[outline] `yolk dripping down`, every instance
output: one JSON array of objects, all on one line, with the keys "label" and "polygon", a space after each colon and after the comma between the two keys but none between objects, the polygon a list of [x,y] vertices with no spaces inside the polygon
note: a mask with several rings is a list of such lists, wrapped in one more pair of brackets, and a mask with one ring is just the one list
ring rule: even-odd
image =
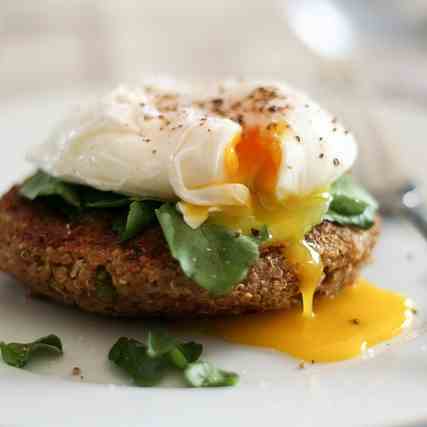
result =
[{"label": "yolk dripping down", "polygon": [[246,208],[226,208],[222,212],[211,215],[211,220],[224,225],[231,229],[247,234],[253,229],[258,229],[266,224],[271,235],[270,244],[283,244],[285,260],[293,265],[298,276],[303,300],[303,312],[305,316],[312,316],[312,301],[315,290],[323,275],[323,269],[319,255],[304,239],[305,234],[320,222],[329,205],[329,195],[327,191],[319,191],[304,197],[291,196],[282,203],[278,201],[275,192],[282,160],[282,151],[280,143],[280,138],[286,129],[286,125],[277,125],[269,130],[262,130],[254,128],[245,131],[241,138],[236,144],[229,147],[225,156],[225,166],[231,181],[245,184],[251,191],[251,205]]},{"label": "yolk dripping down", "polygon": [[360,355],[365,349],[395,336],[410,322],[412,314],[410,301],[396,293],[374,287],[362,278],[354,285],[346,288],[335,298],[322,297],[315,300],[315,318],[303,317],[297,307],[287,310],[219,319],[208,324],[208,332],[232,342],[249,345],[273,348],[306,361],[329,362],[348,359]]},{"label": "yolk dripping down", "polygon": [[[312,303],[314,292],[323,275],[322,263],[318,254],[304,239],[305,234],[321,221],[329,206],[330,194],[322,189],[304,197],[290,196],[283,203],[276,198],[276,188],[283,155],[280,141],[287,128],[286,124],[277,124],[267,129],[253,128],[245,130],[241,138],[233,141],[227,148],[224,158],[227,181],[245,184],[250,189],[251,199],[247,207],[221,207],[220,212],[210,212],[209,221],[221,224],[232,230],[248,234],[254,229],[259,229],[266,224],[271,236],[268,244],[282,245],[286,260],[293,265],[298,276],[303,300],[303,312],[305,316],[313,316]],[[209,207],[192,205],[180,202],[181,210],[199,224],[208,218]]]}]

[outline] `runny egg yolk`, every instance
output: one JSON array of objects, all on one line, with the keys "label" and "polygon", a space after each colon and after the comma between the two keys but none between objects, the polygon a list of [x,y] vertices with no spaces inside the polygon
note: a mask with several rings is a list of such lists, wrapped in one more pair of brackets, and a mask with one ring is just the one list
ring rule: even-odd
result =
[{"label": "runny egg yolk", "polygon": [[321,297],[315,300],[315,314],[313,318],[302,316],[298,307],[287,310],[233,317],[216,320],[208,324],[208,332],[235,343],[272,348],[289,354],[304,361],[330,362],[348,359],[360,355],[365,349],[396,336],[410,322],[412,315],[411,302],[399,294],[376,287],[360,278],[354,285],[346,288],[335,298]]},{"label": "runny egg yolk", "polygon": [[230,180],[246,184],[253,192],[259,193],[273,194],[277,183],[278,174],[282,159],[282,153],[278,137],[284,130],[283,126],[276,126],[274,132],[266,130],[262,131],[258,128],[250,128],[243,133],[242,138],[229,145],[225,154],[225,164],[226,172]]},{"label": "runny egg yolk", "polygon": [[304,239],[305,234],[321,221],[328,208],[330,197],[328,192],[322,189],[309,195],[302,197],[292,196],[282,202],[278,200],[275,194],[282,157],[282,152],[279,140],[280,136],[286,131],[286,125],[276,125],[271,129],[262,131],[258,128],[253,128],[245,131],[241,138],[236,144],[229,147],[225,156],[225,166],[231,181],[243,183],[251,190],[251,204],[246,208],[226,208],[210,217],[212,221],[223,224],[229,228],[246,234],[265,225],[271,234],[271,238],[268,244],[282,245],[286,261],[293,265],[299,280],[303,303],[303,315],[309,317],[313,316],[312,303],[315,290],[323,275],[323,269],[319,254]]},{"label": "runny egg yolk", "polygon": [[224,158],[224,163],[228,182],[243,183],[250,189],[251,199],[248,206],[240,207],[222,207],[216,212],[209,213],[209,206],[196,206],[181,202],[181,210],[196,223],[200,223],[208,218],[212,222],[221,224],[234,231],[248,234],[266,225],[271,237],[267,244],[283,246],[285,261],[293,265],[299,280],[303,303],[303,315],[309,317],[313,316],[312,305],[314,293],[323,275],[323,269],[319,254],[304,239],[305,234],[321,221],[329,206],[330,194],[324,189],[302,197],[290,196],[283,201],[279,201],[276,196],[276,188],[283,155],[280,140],[287,128],[286,124],[276,124],[266,129],[254,128],[246,129],[241,138],[235,140],[227,147]]}]

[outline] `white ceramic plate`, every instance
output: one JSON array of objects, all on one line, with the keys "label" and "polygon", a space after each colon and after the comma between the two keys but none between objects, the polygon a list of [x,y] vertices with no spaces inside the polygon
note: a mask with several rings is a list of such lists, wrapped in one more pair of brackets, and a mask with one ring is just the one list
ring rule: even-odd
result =
[{"label": "white ceramic plate", "polygon": [[[427,336],[413,337],[424,322],[427,311],[427,248],[424,241],[407,225],[399,222],[387,222],[373,263],[364,274],[379,285],[402,292],[414,300],[419,310],[413,330],[394,341],[391,346],[380,346],[364,358],[333,364],[316,364],[299,370],[297,360],[272,351],[231,345],[212,339],[196,338],[205,344],[206,358],[225,368],[241,373],[241,383],[235,388],[202,390],[179,388],[172,382],[161,388],[142,389],[128,386],[128,381],[109,365],[106,356],[110,347],[119,336],[142,337],[145,326],[144,322],[111,320],[90,315],[45,301],[26,298],[23,289],[8,276],[0,275],[0,340],[26,341],[50,333],[55,333],[63,339],[66,354],[61,358],[33,362],[27,370],[18,370],[0,363],[0,425],[53,425],[152,426],[195,426],[242,425],[251,426],[268,425],[307,426],[311,425],[346,426],[398,426],[427,425]],[[0,161],[1,191],[28,170],[23,160],[23,153],[28,145],[43,138],[48,128],[62,113],[64,106],[63,97],[52,96],[30,101],[25,100],[0,109],[0,128],[2,143]],[[83,378],[71,376],[73,366],[81,367]]]}]

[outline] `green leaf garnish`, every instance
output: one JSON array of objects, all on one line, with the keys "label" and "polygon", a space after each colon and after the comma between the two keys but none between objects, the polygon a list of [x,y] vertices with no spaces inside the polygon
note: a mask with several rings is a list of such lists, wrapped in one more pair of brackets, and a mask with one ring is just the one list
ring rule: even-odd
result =
[{"label": "green leaf garnish", "polygon": [[147,352],[150,357],[158,357],[163,355],[169,352],[176,347],[177,343],[176,339],[172,336],[163,331],[149,331],[147,339]]},{"label": "green leaf garnish", "polygon": [[159,383],[163,377],[166,369],[168,366],[168,361],[162,357],[155,358],[151,357],[147,354],[147,347],[142,343],[137,340],[121,337],[114,345],[110,351],[109,356],[109,360],[113,362],[128,373],[132,378],[135,384],[139,386],[153,386]]},{"label": "green leaf garnish", "polygon": [[[184,368],[190,363],[196,362],[200,357],[204,347],[200,344],[192,341],[186,343],[178,344],[176,348],[169,353],[170,358],[173,364],[182,370]],[[185,360],[185,363],[182,362]]]},{"label": "green leaf garnish", "polygon": [[133,339],[122,337],[113,346],[109,353],[109,360],[127,372],[132,378],[135,384],[141,386],[152,386],[158,384],[168,371],[181,371],[189,384],[195,387],[228,386],[236,384],[238,379],[237,374],[220,370],[216,368],[207,362],[197,362],[203,350],[202,345],[194,342],[178,343],[176,339],[163,331],[150,331],[148,334],[147,345]]},{"label": "green leaf garnish", "polygon": [[85,207],[88,208],[116,208],[126,206],[131,203],[131,199],[127,196],[115,193],[114,192],[102,191],[97,190],[90,187],[84,187],[82,186],[80,190],[82,199]]},{"label": "green leaf garnish", "polygon": [[374,198],[365,190],[354,182],[351,176],[344,175],[332,184],[330,191],[332,198],[330,206],[328,211],[324,217],[324,219],[344,225],[352,225],[364,229],[368,229],[374,224],[376,212],[378,208],[378,204]]},{"label": "green leaf garnish", "polygon": [[192,387],[212,387],[233,386],[237,384],[239,377],[236,373],[224,371],[215,367],[207,361],[200,361],[198,362],[192,363],[185,369],[184,374],[187,381]]},{"label": "green leaf garnish", "polygon": [[36,174],[26,180],[20,188],[20,194],[31,200],[44,196],[57,196],[61,198],[69,204],[75,207],[81,207],[81,201],[75,185],[69,184],[47,174],[42,171],[38,171]]},{"label": "green leaf garnish", "polygon": [[253,238],[242,235],[237,235],[220,225],[204,223],[198,229],[193,229],[186,224],[181,215],[172,204],[165,203],[155,211],[172,255],[179,263],[185,274],[196,282],[202,287],[207,289],[213,294],[223,294],[229,291],[235,284],[244,279],[251,265],[255,262],[259,255],[258,244]]},{"label": "green leaf garnish", "polygon": [[198,360],[203,351],[203,347],[201,344],[193,342],[187,342],[189,343],[179,344],[168,353],[168,357],[171,364],[179,369],[185,369],[189,364],[194,362]]},{"label": "green leaf garnish", "polygon": [[329,208],[336,212],[340,212],[341,214],[349,216],[352,215],[358,215],[364,212],[364,211],[368,205],[367,203],[361,200],[356,199],[352,199],[345,195],[337,195],[332,198]]},{"label": "green leaf garnish", "polygon": [[63,354],[63,348],[60,338],[51,334],[29,343],[0,343],[0,348],[3,360],[8,364],[15,367],[20,368],[24,367],[34,355],[42,350]]},{"label": "green leaf garnish", "polygon": [[159,207],[159,203],[154,201],[133,201],[130,205],[126,217],[120,217],[113,223],[113,229],[119,234],[121,241],[125,241],[134,237],[156,220],[155,209]]},{"label": "green leaf garnish", "polygon": [[330,209],[324,217],[325,221],[326,220],[337,223],[343,225],[351,225],[366,230],[372,227],[375,223],[376,209],[372,207],[367,207],[362,214],[358,215],[343,215],[331,210]]},{"label": "green leaf garnish", "polygon": [[161,202],[149,199],[145,200],[116,193],[107,191],[102,191],[83,185],[70,184],[47,174],[39,170],[36,174],[26,180],[22,185],[20,189],[20,194],[28,199],[33,200],[39,197],[46,197],[50,206],[57,209],[70,216],[80,212],[84,209],[110,209],[125,208],[125,213],[117,217],[113,224],[113,229],[119,234],[121,241],[129,240],[134,237],[150,224],[156,221],[155,209],[161,205]]},{"label": "green leaf garnish", "polygon": [[179,344],[176,339],[176,338],[161,330],[159,331],[149,331],[147,339],[147,354],[151,357],[158,357],[167,355],[171,364],[180,369],[184,369],[188,364],[196,361],[200,356],[204,347],[200,344],[192,342],[183,343]]},{"label": "green leaf garnish", "polygon": [[331,185],[331,190],[332,199],[330,207],[335,211],[345,215],[357,215],[362,213],[366,207],[370,206],[378,208],[378,204],[374,198],[364,189],[360,185],[356,184],[353,178],[349,175],[344,175]]}]

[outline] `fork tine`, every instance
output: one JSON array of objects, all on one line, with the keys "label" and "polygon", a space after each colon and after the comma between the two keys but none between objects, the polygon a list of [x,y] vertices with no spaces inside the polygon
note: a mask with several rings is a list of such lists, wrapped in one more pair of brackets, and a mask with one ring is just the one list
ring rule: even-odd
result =
[{"label": "fork tine", "polygon": [[385,211],[396,210],[392,208],[397,202],[396,198],[401,189],[408,186],[409,178],[400,165],[401,153],[396,144],[392,144],[386,139],[382,124],[374,115],[367,106],[362,103],[361,108],[357,110],[347,108],[343,111],[345,120],[352,125],[353,131],[357,141],[359,149],[358,159],[353,169],[353,173],[359,180],[378,200]]}]

